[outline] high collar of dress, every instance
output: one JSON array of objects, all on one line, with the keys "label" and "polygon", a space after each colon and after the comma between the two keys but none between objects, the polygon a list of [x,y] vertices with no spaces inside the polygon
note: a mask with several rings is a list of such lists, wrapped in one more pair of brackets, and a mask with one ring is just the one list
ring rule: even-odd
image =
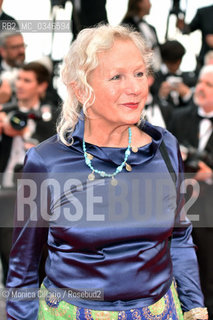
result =
[{"label": "high collar of dress", "polygon": [[[143,119],[139,128],[152,137],[152,142],[138,149],[138,152],[136,153],[131,152],[128,161],[131,164],[136,165],[141,163],[150,159],[154,156],[160,145],[162,141],[163,137],[163,130],[165,130],[161,128],[157,128],[145,121]],[[122,148],[114,147],[116,148],[105,147],[101,147],[88,143],[87,144],[87,152],[93,155],[93,156],[102,160],[112,162],[118,165],[123,161],[126,148]],[[83,154],[83,148],[84,126],[84,117],[82,113],[78,122],[72,135],[74,141],[70,148],[74,149],[79,152]],[[134,145],[134,135],[132,138],[132,145]]]}]

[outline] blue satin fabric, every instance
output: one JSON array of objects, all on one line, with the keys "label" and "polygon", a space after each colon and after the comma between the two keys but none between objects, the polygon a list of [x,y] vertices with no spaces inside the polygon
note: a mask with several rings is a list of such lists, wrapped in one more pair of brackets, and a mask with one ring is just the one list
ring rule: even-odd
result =
[{"label": "blue satin fabric", "polygon": [[[63,145],[55,135],[27,153],[23,177],[35,180],[38,192],[35,198],[36,208],[25,205],[24,222],[17,221],[17,226],[14,231],[14,238],[7,284],[7,288],[38,288],[38,268],[42,247],[47,241],[49,254],[46,264],[46,278],[43,282],[47,288],[95,289],[103,289],[104,301],[67,299],[69,302],[80,307],[102,310],[126,310],[139,307],[144,307],[154,303],[168,291],[174,276],[177,282],[179,295],[184,311],[203,306],[203,297],[200,289],[197,262],[191,235],[191,224],[186,220],[180,221],[180,213],[184,203],[183,196],[179,191],[182,175],[177,173],[183,170],[176,140],[168,131],[153,126],[146,122],[140,128],[152,137],[152,142],[129,156],[128,162],[132,167],[132,173],[124,171],[118,175],[118,187],[111,187],[109,179],[97,177],[96,181],[88,181],[87,177],[91,170],[85,165],[82,143],[84,128],[84,121],[80,119],[73,134],[74,144],[69,147]],[[125,149],[113,148],[101,148],[87,143],[87,151],[94,156],[93,167],[112,173],[123,160]],[[38,307],[38,300],[20,301],[9,299],[7,305],[8,319],[30,320],[37,319]],[[158,149],[163,138],[171,160],[178,177],[176,188]],[[42,217],[41,202],[46,195],[49,218],[48,224]],[[48,179],[47,190],[47,195],[41,192],[44,179]],[[158,180],[170,182],[160,192]],[[172,233],[171,249],[168,239]]]}]

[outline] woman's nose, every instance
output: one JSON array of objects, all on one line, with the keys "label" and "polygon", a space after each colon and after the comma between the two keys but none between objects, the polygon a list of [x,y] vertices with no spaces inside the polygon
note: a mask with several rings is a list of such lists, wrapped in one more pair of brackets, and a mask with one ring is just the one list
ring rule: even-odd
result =
[{"label": "woman's nose", "polygon": [[138,79],[139,78],[132,78],[127,80],[126,81],[126,90],[127,94],[132,94],[137,95],[141,92],[142,88],[141,83]]}]

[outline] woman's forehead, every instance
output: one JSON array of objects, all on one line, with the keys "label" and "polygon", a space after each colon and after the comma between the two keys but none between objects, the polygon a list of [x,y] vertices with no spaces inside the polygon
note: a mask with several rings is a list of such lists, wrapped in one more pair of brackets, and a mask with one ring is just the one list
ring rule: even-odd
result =
[{"label": "woman's forehead", "polygon": [[143,60],[142,54],[141,52],[132,40],[128,39],[116,39],[112,46],[108,49],[101,51],[97,53],[98,60],[103,60],[107,58],[110,59],[110,57],[112,58],[119,59],[117,60],[124,58],[125,60],[127,56],[129,60],[130,59],[133,59],[137,57],[139,59]]}]

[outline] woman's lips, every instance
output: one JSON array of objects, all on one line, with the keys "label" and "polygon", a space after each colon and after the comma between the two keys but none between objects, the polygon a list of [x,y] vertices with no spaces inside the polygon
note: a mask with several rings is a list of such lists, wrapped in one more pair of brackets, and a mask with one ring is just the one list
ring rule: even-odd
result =
[{"label": "woman's lips", "polygon": [[123,106],[124,106],[131,109],[137,109],[139,104],[140,103],[134,103],[130,102],[128,103],[124,103]]}]

